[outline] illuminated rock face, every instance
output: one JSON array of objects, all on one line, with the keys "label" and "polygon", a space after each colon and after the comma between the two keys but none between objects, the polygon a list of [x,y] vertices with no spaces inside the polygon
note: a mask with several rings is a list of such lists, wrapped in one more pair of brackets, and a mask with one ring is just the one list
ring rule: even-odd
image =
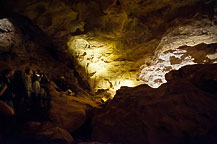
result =
[{"label": "illuminated rock face", "polygon": [[136,80],[136,73],[134,72],[130,72],[130,67],[132,64],[132,62],[123,61],[119,60],[119,55],[120,54],[116,53],[115,43],[110,42],[106,42],[102,40],[92,39],[88,39],[88,38],[84,36],[82,37],[72,38],[68,43],[69,49],[69,53],[71,53],[74,57],[79,66],[84,67],[83,71],[79,70],[79,68],[77,68],[78,72],[88,81],[92,89],[96,91],[99,89],[107,89],[112,90],[114,91],[118,89],[122,86],[130,86],[130,87],[134,86],[139,83]]},{"label": "illuminated rock face", "polygon": [[166,144],[186,144],[205,143],[216,144],[216,131],[217,117],[216,113],[217,109],[216,105],[217,103],[216,99],[217,93],[217,65],[206,64],[204,65],[196,65],[186,66],[177,71],[172,71],[166,75],[168,82],[155,89],[152,88],[147,85],[141,85],[133,88],[123,87],[118,91],[113,100],[109,102],[101,112],[95,114],[92,124],[93,129],[92,138],[96,141],[118,143],[137,144],[162,144],[162,142]]},{"label": "illuminated rock face", "polygon": [[[138,78],[146,83],[150,86],[154,88],[155,88],[159,87],[162,83],[166,83],[165,74],[172,70],[177,70],[182,67],[186,65],[188,65],[197,64],[193,62],[193,58],[191,56],[187,56],[184,58],[181,57],[188,51],[184,50],[182,50],[176,49],[178,50],[168,51],[159,56],[157,62],[154,64],[150,66],[142,66],[145,68],[142,68],[140,75],[139,74]],[[173,64],[172,64],[172,58],[176,60],[178,62]]]},{"label": "illuminated rock face", "polygon": [[[165,78],[165,74],[172,70],[177,70],[182,67],[186,65],[199,64],[207,63],[211,63],[215,62],[215,56],[217,47],[214,45],[211,46],[209,44],[217,43],[217,25],[214,25],[212,22],[205,18],[200,21],[196,21],[192,23],[177,28],[162,38],[155,52],[155,55],[150,65],[145,64],[140,67],[141,71],[139,75],[138,74],[138,79],[143,81],[150,86],[156,88],[160,86],[161,84],[166,82]],[[207,43],[209,46],[203,46]],[[202,43],[204,45],[197,45]]]},{"label": "illuminated rock face", "polygon": [[[174,1],[148,0],[144,1],[134,0],[107,0],[101,1],[95,0],[87,1],[83,0],[79,1],[62,0],[52,1],[46,0],[40,1],[28,0],[15,1],[10,0],[4,3],[15,11],[27,17],[43,30],[47,35],[53,39],[53,43],[58,47],[57,50],[67,57],[71,57],[76,71],[80,76],[88,85],[91,90],[96,91],[99,89],[104,89],[115,90],[124,85],[131,86],[137,85],[141,81],[153,87],[156,87],[165,82],[164,74],[173,69],[177,69],[182,66],[195,63],[191,55],[187,56],[180,64],[173,65],[169,60],[170,55],[167,51],[176,49],[182,46],[195,46],[202,43],[209,44],[216,43],[216,5],[215,1],[192,0],[180,1]],[[181,57],[181,54],[170,54],[177,57]],[[209,57],[215,57],[214,51]]]},{"label": "illuminated rock face", "polygon": [[189,65],[197,64],[216,63],[216,53],[217,45],[215,44],[205,45],[207,44],[200,44],[193,47],[184,46],[174,50],[170,50],[166,51],[161,54],[155,59],[153,64],[149,66],[145,65],[141,66],[141,71],[139,75],[138,74],[138,79],[143,81],[150,86],[154,88],[158,88],[161,84],[166,83],[165,74],[171,71],[172,70],[177,70],[184,66]]},{"label": "illuminated rock face", "polygon": [[0,19],[0,31],[1,29],[0,38],[1,36],[0,42],[0,46],[3,48],[5,48],[0,50],[4,51],[8,51],[8,47],[9,47],[14,43],[15,39],[15,29],[13,25],[8,19],[4,18],[5,19]]}]

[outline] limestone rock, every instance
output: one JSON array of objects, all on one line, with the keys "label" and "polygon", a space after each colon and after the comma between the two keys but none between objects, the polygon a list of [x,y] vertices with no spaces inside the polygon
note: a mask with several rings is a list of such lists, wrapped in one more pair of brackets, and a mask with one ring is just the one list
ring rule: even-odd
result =
[{"label": "limestone rock", "polygon": [[[59,111],[51,110],[50,115],[51,119],[53,122],[55,124],[70,131],[71,132],[77,129],[84,123],[86,118],[86,114],[85,111],[81,110],[65,110],[65,112]],[[69,107],[65,106],[67,107],[65,108],[71,108]]]},{"label": "limestone rock", "polygon": [[156,88],[160,86],[161,84],[166,82],[165,75],[172,70],[177,70],[186,65],[200,64],[211,63],[216,63],[216,59],[215,58],[217,46],[216,44],[208,44],[201,43],[203,44],[199,44],[192,47],[187,46],[183,46],[174,50],[168,50],[158,55],[156,59],[152,60],[154,61],[152,65],[146,66],[141,66],[141,71],[139,75],[138,73],[138,79],[142,80],[150,86]]},{"label": "limestone rock", "polygon": [[[166,82],[165,78],[165,74],[172,70],[177,70],[182,67],[186,65],[191,65],[196,63],[198,64],[207,63],[211,63],[215,62],[215,58],[206,58],[210,55],[215,55],[216,51],[215,49],[217,48],[215,44],[217,41],[216,34],[217,36],[217,26],[213,24],[209,19],[208,16],[203,18],[202,19],[199,15],[200,21],[196,20],[192,22],[176,28],[170,31],[162,37],[155,51],[155,55],[152,59],[151,64],[147,65],[147,64],[140,66],[140,72],[138,75],[138,79],[143,81],[150,86],[155,88],[160,86],[161,84]],[[170,69],[166,68],[170,67]]]},{"label": "limestone rock", "polygon": [[60,93],[61,92],[56,91],[54,87],[50,86],[49,89],[49,93],[51,97],[50,105],[51,104],[50,114],[49,114],[51,119],[54,124],[60,127],[68,130],[71,132],[75,130],[81,126],[84,122],[86,118],[86,105],[82,104],[79,104],[75,102],[71,99],[71,95],[70,97]]},{"label": "limestone rock", "polygon": [[8,105],[4,102],[0,100],[0,116],[2,116],[9,117],[14,115],[14,110]]},{"label": "limestone rock", "polygon": [[64,64],[57,59],[62,56],[58,56],[54,54],[57,53],[50,49],[54,46],[49,38],[41,31],[39,27],[36,26],[26,18],[20,15],[14,14],[15,15],[10,15],[4,18],[0,18],[0,59],[1,63],[1,70],[6,67],[3,65],[8,65],[14,69],[25,70],[27,66],[35,70],[39,69],[46,73],[49,78],[54,79],[63,74],[67,80],[67,83],[76,90],[82,91],[78,83],[78,81],[75,77],[73,68],[67,65],[69,64]]},{"label": "limestone rock", "polygon": [[72,144],[74,140],[73,139],[69,132],[59,127],[56,127],[49,123],[45,122],[46,123],[32,122],[28,122],[25,127],[23,133],[23,138],[24,140],[28,139],[30,140],[29,142],[45,143],[58,144]]},{"label": "limestone rock", "polygon": [[0,43],[0,50],[3,51],[9,51],[9,49],[8,48],[12,46],[10,45],[13,45],[16,38],[15,32],[15,28],[11,22],[9,22],[11,21],[5,18],[4,18],[0,20],[0,38],[1,36]]},{"label": "limestone rock", "polygon": [[99,41],[99,40],[93,38],[91,39],[84,35],[83,36],[79,36],[71,38],[71,39],[68,43],[69,49],[69,53],[70,53],[75,56],[76,60],[76,68],[78,73],[83,76],[83,80],[84,79],[89,83],[90,87],[90,89],[96,92],[101,89],[108,90],[112,90],[114,91],[120,88],[120,86],[134,86],[140,83],[136,81],[136,71],[134,71],[128,72],[130,68],[133,64],[132,62],[126,60],[126,61],[122,60],[119,56],[114,53],[114,46],[112,45],[108,42]]},{"label": "limestone rock", "polygon": [[193,65],[184,67],[177,71],[173,71],[167,74],[169,77],[168,82],[155,89],[151,88],[146,85],[141,85],[134,88],[124,87],[117,91],[117,93],[113,100],[109,103],[106,106],[102,111],[94,116],[92,125],[93,129],[92,138],[97,141],[104,142],[131,143],[157,144],[168,143],[176,144],[193,143],[204,143],[208,141],[211,143],[216,143],[216,133],[217,118],[216,114],[217,110],[216,106],[217,102],[217,94],[216,90],[217,86],[216,76],[217,68],[217,64],[213,65]]},{"label": "limestone rock", "polygon": [[[58,50],[58,54],[63,53],[62,57],[64,62],[68,62],[67,66],[72,63],[77,73],[82,80],[82,84],[86,88],[95,92],[101,89],[114,91],[118,89],[122,86],[134,86],[139,84],[136,79],[151,86],[155,87],[165,82],[165,73],[173,69],[172,67],[164,66],[158,60],[162,53],[169,50],[174,50],[184,45],[191,47],[203,43],[207,44],[216,43],[216,23],[217,19],[216,14],[216,1],[191,0],[181,1],[172,1],[148,0],[144,1],[138,0],[106,0],[102,1],[96,0],[87,1],[83,0],[79,1],[61,0],[52,1],[46,0],[42,1],[26,0],[15,1],[9,0],[5,2],[5,7],[9,8],[18,13],[27,17],[47,34],[58,48],[51,48],[55,51]],[[191,61],[187,58],[183,63]],[[72,44],[76,41],[77,44]],[[215,54],[209,57],[214,57]],[[142,68],[151,66],[145,69]]]},{"label": "limestone rock", "polygon": [[90,98],[79,95],[75,96],[68,96],[66,92],[58,92],[56,89],[57,87],[54,82],[50,82],[49,86],[49,90],[48,90],[51,97],[51,102],[50,100],[51,108],[49,114],[50,118],[52,121],[52,123],[71,132],[75,131],[77,129],[85,122],[86,118],[86,112],[89,108],[94,107],[98,108],[99,106]]}]

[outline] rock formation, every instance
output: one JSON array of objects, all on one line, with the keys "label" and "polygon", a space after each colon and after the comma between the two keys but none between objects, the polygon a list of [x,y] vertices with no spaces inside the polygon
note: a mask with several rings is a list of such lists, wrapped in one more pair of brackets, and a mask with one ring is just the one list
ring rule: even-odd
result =
[{"label": "rock formation", "polygon": [[[44,137],[41,133],[56,135],[57,131],[69,135],[66,131],[75,132],[90,119],[92,109],[104,108],[94,116],[92,126],[92,140],[97,142],[142,143],[156,144],[161,142],[170,143],[193,143],[210,141],[214,144],[216,133],[216,93],[216,89],[217,31],[217,0],[153,0],[23,0],[0,0],[0,72],[7,67],[11,67],[17,70],[23,70],[27,67],[31,67],[34,71],[39,69],[46,73],[51,81],[48,86],[48,92],[51,97],[49,116],[53,127],[48,127],[48,133],[40,123],[35,127],[44,130],[34,133],[33,137]],[[67,88],[72,90],[73,96],[63,91],[59,91],[54,82],[60,76],[65,77]],[[70,135],[67,139],[61,138],[66,144],[73,141]],[[13,115],[14,111],[7,108],[4,114]],[[107,100],[111,101],[104,106],[101,105]]]},{"label": "rock formation", "polygon": [[44,143],[61,144],[71,144],[73,143],[73,139],[69,132],[61,128],[53,126],[52,124],[48,123],[30,122],[28,122],[25,126],[24,130],[23,131],[23,137],[28,137],[29,141],[26,141],[26,143],[33,143],[31,142]]},{"label": "rock formation", "polygon": [[[87,1],[83,0],[79,1],[63,0],[51,1],[49,0],[37,1],[32,0],[28,1],[24,0],[15,2],[9,0],[4,3],[6,7],[11,9],[16,12],[27,17],[44,32],[49,36],[56,47],[51,49],[57,50],[64,55],[61,59],[67,58],[66,62],[72,61],[77,74],[84,82],[85,87],[95,92],[101,89],[114,91],[120,88],[120,86],[134,86],[142,83],[146,83],[153,87],[157,87],[161,84],[165,82],[165,73],[178,68],[171,63],[165,62],[165,66],[162,66],[161,60],[165,52],[170,50],[174,51],[182,46],[188,46],[187,50],[201,43],[210,44],[216,43],[216,37],[217,33],[216,29],[216,2],[211,0],[192,0],[173,2],[175,1],[163,1],[157,0],[153,1],[149,0],[145,1],[135,0],[107,0],[101,1],[97,0]],[[157,73],[162,73],[156,77],[146,73],[150,72]],[[187,66],[186,60],[177,67]],[[188,59],[193,56],[190,55],[185,57]]]},{"label": "rock formation", "polygon": [[78,95],[77,97],[68,95],[64,92],[59,92],[54,88],[58,88],[57,87],[54,82],[50,82],[48,91],[51,98],[51,100],[50,102],[51,108],[49,112],[50,118],[53,124],[54,124],[71,132],[72,132],[79,128],[85,121],[87,116],[86,115],[86,111],[87,113],[89,109],[95,107],[95,108],[99,108],[98,104],[92,100],[91,101],[91,97]]},{"label": "rock formation", "polygon": [[217,84],[216,78],[217,66],[216,64],[214,65],[198,65],[186,66],[177,71],[172,71],[166,75],[167,83],[162,85],[158,89],[154,89],[146,85],[141,85],[133,88],[123,87],[118,91],[113,100],[108,103],[102,111],[94,116],[92,125],[93,127],[93,134],[92,132],[93,139],[103,142],[126,143],[162,144],[165,143],[177,144],[196,143],[204,143],[208,142],[213,143],[217,141],[216,136],[217,116],[216,118],[217,90],[216,92]]}]

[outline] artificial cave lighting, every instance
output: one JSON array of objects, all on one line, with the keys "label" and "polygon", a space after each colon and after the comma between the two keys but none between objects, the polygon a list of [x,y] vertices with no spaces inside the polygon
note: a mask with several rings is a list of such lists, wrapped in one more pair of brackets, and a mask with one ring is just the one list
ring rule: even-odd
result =
[{"label": "artificial cave lighting", "polygon": [[80,71],[81,76],[86,76],[86,78],[89,83],[92,90],[97,91],[100,89],[108,90],[112,92],[111,96],[112,95],[114,95],[116,90],[120,89],[121,86],[125,86],[132,87],[142,83],[136,80],[136,72],[135,74],[131,73],[128,72],[127,64],[125,62],[121,61],[116,61],[113,59],[117,59],[121,53],[115,54],[114,53],[115,46],[116,46],[114,42],[109,42],[92,38],[89,38],[86,36],[82,37],[74,37],[70,39],[68,43],[69,51],[73,56],[76,60],[77,64],[83,68],[84,68],[85,72]]},{"label": "artificial cave lighting", "polygon": [[92,78],[95,74],[100,75],[104,75],[106,72],[109,65],[105,62],[108,61],[108,57],[106,57],[106,53],[111,53],[112,49],[108,46],[105,44],[101,43],[97,41],[88,41],[85,39],[80,38],[78,39],[74,39],[70,42],[68,43],[73,56],[77,59],[79,65],[85,68],[86,71]]},{"label": "artificial cave lighting", "polygon": [[73,42],[75,48],[78,49],[85,49],[89,47],[89,44],[86,40],[82,39],[74,39]]},{"label": "artificial cave lighting", "polygon": [[114,87],[112,89],[108,89],[110,90],[106,93],[109,93],[109,98],[108,96],[104,97],[102,97],[102,101],[105,102],[109,99],[113,99],[115,95],[117,90],[119,90],[122,86],[133,87],[140,85],[138,84],[143,84],[139,82],[134,80],[128,80],[124,79],[122,80],[121,79],[112,81],[114,83]]},{"label": "artificial cave lighting", "polygon": [[130,80],[119,80],[117,86],[116,84],[115,90],[121,89],[120,88],[121,86],[134,87],[138,85],[136,81],[136,84],[134,81]]},{"label": "artificial cave lighting", "polygon": [[102,101],[105,102],[109,99],[105,97],[102,97]]},{"label": "artificial cave lighting", "polygon": [[97,69],[97,73],[101,74],[106,73],[106,69],[107,71],[105,63],[101,61],[100,61],[95,63],[91,63],[90,62],[89,67],[88,71],[89,69],[88,73],[95,73]]},{"label": "artificial cave lighting", "polygon": [[[151,87],[153,88],[157,88],[162,84],[167,82],[164,75],[172,70],[177,70],[183,66],[196,64],[192,55],[188,55],[186,50],[181,49],[181,47],[186,46],[193,47],[197,45],[202,43],[207,44],[212,44],[217,42],[217,25],[213,25],[209,20],[208,22],[206,18],[204,21],[195,21],[192,23],[188,25],[181,26],[166,34],[161,40],[156,49],[154,58],[152,60],[151,65],[146,63],[140,67],[140,72],[138,75],[138,80],[140,80],[147,84]],[[215,58],[216,60],[216,54],[208,54],[207,57],[208,59],[213,61],[213,63],[216,63]],[[204,62],[208,61],[204,59]]]},{"label": "artificial cave lighting", "polygon": [[[158,88],[162,83],[166,83],[165,74],[172,70],[177,70],[182,67],[188,65],[192,65],[197,63],[193,62],[194,59],[190,56],[189,55],[184,57],[181,57],[188,51],[184,50],[176,49],[177,50],[173,50],[167,51],[163,53],[159,56],[158,61],[156,61],[155,65],[150,66],[146,66],[142,68],[141,73],[140,71],[139,79],[143,81],[153,88]],[[175,63],[172,63],[172,58],[177,60],[179,62]]]}]

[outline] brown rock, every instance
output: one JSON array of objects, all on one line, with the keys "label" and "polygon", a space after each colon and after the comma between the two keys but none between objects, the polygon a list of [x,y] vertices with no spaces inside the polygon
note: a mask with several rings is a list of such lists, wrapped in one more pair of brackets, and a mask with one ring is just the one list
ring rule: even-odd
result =
[{"label": "brown rock", "polygon": [[[45,0],[36,2],[33,0],[20,0],[15,2],[14,0],[6,0],[5,7],[25,16],[41,29],[44,33],[50,37],[57,48],[49,45],[49,49],[56,54],[55,58],[59,57],[65,65],[61,67],[55,67],[58,63],[53,66],[57,69],[51,68],[50,63],[42,67],[54,76],[63,73],[69,78],[73,77],[73,72],[67,69],[72,62],[82,86],[94,92],[100,89],[112,89],[117,90],[121,86],[126,86],[126,84],[121,82],[125,80],[129,80],[137,86],[136,79],[140,80],[152,87],[157,87],[166,82],[165,75],[169,70],[165,68],[171,65],[171,69],[177,69],[185,65],[192,64],[191,57],[194,57],[196,62],[203,63],[211,58],[213,62],[217,55],[210,55],[208,59],[205,53],[200,51],[195,52],[198,54],[188,52],[184,57],[176,56],[171,60],[163,60],[164,62],[160,63],[159,55],[169,50],[175,50],[183,46],[188,46],[188,50],[195,46],[203,43],[208,44],[216,43],[217,27],[215,24],[216,18],[215,1],[192,0],[178,1],[144,0],[107,0],[101,1],[97,0],[85,1],[56,0],[56,1]],[[36,63],[38,51],[42,46],[30,48],[29,54],[33,53],[32,57],[36,59],[34,62]],[[41,58],[43,62],[52,61],[42,54]],[[12,32],[7,38],[10,40],[14,37]],[[35,45],[33,42],[25,46],[30,47]],[[26,56],[23,54],[18,56],[21,57]],[[73,83],[75,79],[68,82]],[[48,40],[38,40],[44,42]],[[147,65],[151,65],[147,70]],[[19,54],[18,50],[14,53]],[[3,49],[8,49],[11,47],[7,47]],[[13,41],[8,44],[12,45]],[[19,47],[25,44],[22,43]]]},{"label": "brown rock", "polygon": [[51,107],[50,112],[49,114],[53,124],[54,124],[62,128],[66,129],[71,132],[75,130],[81,126],[84,122],[86,119],[86,113],[87,105],[73,101],[73,97],[71,95],[70,97],[66,95],[67,94],[62,92],[62,93],[55,90],[55,87],[57,87],[52,81],[49,87],[49,93],[51,96]]},{"label": "brown rock", "polygon": [[14,114],[14,110],[8,105],[2,101],[0,99],[0,115],[2,115],[8,117],[15,115]]},{"label": "brown rock", "polygon": [[134,143],[160,144],[194,143],[211,141],[212,144],[216,141],[215,134],[217,122],[217,114],[216,116],[217,108],[217,82],[215,78],[217,75],[217,64],[213,65],[196,65],[183,67],[176,73],[173,74],[174,78],[156,89],[152,89],[146,85],[141,85],[134,88],[123,87],[119,90],[114,98],[106,107],[103,112],[99,113],[94,116],[92,125],[93,127],[93,131],[92,136],[94,140],[104,142]]},{"label": "brown rock", "polygon": [[72,144],[73,140],[74,141],[70,133],[63,129],[52,125],[53,124],[48,123],[30,122],[29,121],[26,125],[23,133],[24,139],[29,139],[32,141],[36,141],[39,143],[43,143],[60,144]]}]

